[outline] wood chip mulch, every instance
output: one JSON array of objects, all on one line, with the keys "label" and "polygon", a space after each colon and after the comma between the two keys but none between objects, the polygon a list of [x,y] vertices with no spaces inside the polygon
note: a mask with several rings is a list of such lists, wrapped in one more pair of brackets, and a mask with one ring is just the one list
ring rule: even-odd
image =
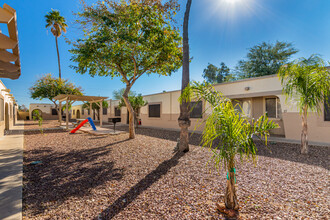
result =
[{"label": "wood chip mulch", "polygon": [[[38,132],[25,136],[24,156],[23,219],[225,219],[216,209],[215,202],[222,202],[226,180],[226,173],[222,168],[218,171],[213,167],[212,162],[207,163],[212,155],[210,151],[199,147],[199,135],[193,135],[189,152],[185,154],[173,154],[172,151],[179,136],[179,132],[155,129],[139,128],[135,140],[128,140],[128,134],[103,137],[97,137],[86,134],[78,134],[71,135],[67,132],[51,131],[42,135]],[[258,142],[259,153],[257,166],[246,162],[237,166],[237,177],[238,197],[240,206],[239,219],[329,219],[330,198],[329,185],[329,159],[330,147],[310,147],[310,154],[306,156],[299,155],[299,146],[293,144],[269,143],[268,148]],[[30,163],[34,161],[42,161],[34,165]]]}]

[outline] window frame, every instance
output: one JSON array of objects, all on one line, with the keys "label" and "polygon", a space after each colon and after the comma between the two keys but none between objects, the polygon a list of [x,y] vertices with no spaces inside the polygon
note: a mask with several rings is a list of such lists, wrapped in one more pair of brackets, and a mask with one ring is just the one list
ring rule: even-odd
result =
[{"label": "window frame", "polygon": [[[191,101],[190,104],[190,108],[192,108],[194,109],[190,109],[189,116],[191,119],[202,119],[204,114],[203,115],[204,111],[203,101]],[[200,117],[192,117],[192,111],[197,108],[194,108],[195,107],[196,103],[199,103],[197,102],[201,103],[201,112]]]},{"label": "window frame", "polygon": [[[56,108],[52,108],[51,110],[52,110],[51,116],[52,115],[58,115]],[[54,113],[55,113],[56,114],[54,114]]]},{"label": "window frame", "polygon": [[[118,107],[120,106],[115,106],[114,109],[114,116],[117,117],[121,117],[121,108]],[[119,112],[119,115],[115,114]]]},{"label": "window frame", "polygon": [[107,115],[108,113],[108,108],[104,108],[106,107],[102,108],[102,113],[103,115]]},{"label": "window frame", "polygon": [[[162,103],[149,103],[148,106],[148,117],[150,119],[160,119],[162,114]],[[149,106],[153,106],[151,105],[159,105],[159,117],[152,117],[154,116],[150,117],[150,107]]]},{"label": "window frame", "polygon": [[269,96],[271,97],[264,97],[264,112],[267,113],[267,105],[266,107],[267,103],[266,100],[269,99],[275,99],[275,117],[273,117],[267,116],[271,119],[281,120],[282,118],[278,113],[278,104],[280,101],[279,97],[275,96],[276,97],[272,96]]}]

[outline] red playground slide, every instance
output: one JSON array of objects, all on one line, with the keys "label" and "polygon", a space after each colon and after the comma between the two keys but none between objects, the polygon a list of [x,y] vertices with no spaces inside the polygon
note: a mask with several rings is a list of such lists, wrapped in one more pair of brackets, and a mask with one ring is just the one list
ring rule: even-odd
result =
[{"label": "red playground slide", "polygon": [[72,134],[73,134],[78,130],[87,122],[88,122],[88,119],[87,119],[83,121],[82,121],[78,126],[69,132]]}]

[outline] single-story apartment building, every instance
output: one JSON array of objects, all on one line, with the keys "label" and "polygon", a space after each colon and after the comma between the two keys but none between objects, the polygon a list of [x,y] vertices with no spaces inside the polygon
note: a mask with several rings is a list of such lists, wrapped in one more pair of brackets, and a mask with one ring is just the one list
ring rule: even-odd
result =
[{"label": "single-story apartment building", "polygon": [[[245,79],[236,81],[217,84],[213,85],[215,89],[223,93],[224,95],[240,105],[247,117],[251,118],[257,118],[266,113],[267,113],[269,118],[278,123],[280,127],[271,131],[272,136],[273,135],[295,140],[300,140],[301,130],[301,118],[298,107],[294,100],[286,100],[286,96],[282,92],[282,87],[279,79],[277,75],[270,75],[261,77]],[[142,126],[155,127],[169,129],[179,129],[178,123],[178,119],[180,111],[179,98],[181,91],[179,90],[142,96],[149,103],[140,109],[138,116],[141,121]],[[322,111],[320,115],[315,112],[309,112],[308,121],[309,141],[313,141],[330,143],[330,107],[326,105],[322,105]],[[128,112],[126,107],[118,108],[119,100],[111,100],[108,101],[108,108],[103,108],[102,113],[104,122],[108,121],[108,118],[121,118],[121,124],[128,124]],[[207,103],[201,102],[197,103],[192,103],[195,107],[191,113],[191,125],[190,130],[203,131],[203,124],[198,126],[207,116],[209,112]],[[70,111],[71,119],[92,117],[95,120],[99,119],[93,110],[91,113],[89,109],[83,109],[81,105],[74,105]],[[56,112],[49,105],[47,112]]]},{"label": "single-story apartment building", "polygon": [[56,109],[54,104],[35,103],[31,103],[29,107],[29,116],[30,120],[33,120],[33,114],[35,111],[39,111],[39,113],[43,118],[45,120],[55,120],[59,117]]}]

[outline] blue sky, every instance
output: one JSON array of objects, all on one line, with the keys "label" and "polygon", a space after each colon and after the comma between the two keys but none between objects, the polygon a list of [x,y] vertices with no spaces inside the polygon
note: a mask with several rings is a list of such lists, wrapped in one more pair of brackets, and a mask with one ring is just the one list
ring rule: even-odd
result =
[{"label": "blue sky", "polygon": [[[330,61],[330,0],[193,0],[190,16],[189,27],[190,54],[193,58],[190,67],[190,75],[192,80],[202,80],[203,69],[210,63],[217,65],[221,62],[225,62],[230,68],[234,67],[240,59],[244,59],[248,48],[264,41],[269,42],[281,41],[292,42],[299,52],[292,58],[307,57],[314,53],[321,54],[325,60]],[[38,78],[47,73],[57,76],[58,72],[57,56],[54,37],[49,30],[45,30],[45,22],[44,15],[53,8],[59,10],[66,19],[69,26],[66,36],[70,39],[75,39],[79,32],[73,23],[75,17],[72,12],[76,12],[80,10],[79,0],[58,0],[54,1],[36,0],[20,1],[5,1],[12,7],[16,9],[17,13],[22,73],[18,80],[2,79],[5,85],[11,89],[19,104],[29,105],[30,103],[43,102],[47,103],[47,100],[38,101],[30,98],[29,89]],[[120,80],[107,77],[91,77],[87,74],[83,75],[77,74],[68,66],[73,65],[70,61],[71,55],[68,51],[71,47],[65,42],[64,37],[59,37],[59,46],[61,58],[62,78],[66,78],[83,88],[86,95],[99,95],[112,97],[112,92],[125,86]],[[169,77],[153,75],[141,77],[131,89],[143,95],[180,89],[182,72],[181,69]],[[176,17],[179,24],[183,24],[183,17],[186,1],[180,0],[181,6],[181,11]]]}]

